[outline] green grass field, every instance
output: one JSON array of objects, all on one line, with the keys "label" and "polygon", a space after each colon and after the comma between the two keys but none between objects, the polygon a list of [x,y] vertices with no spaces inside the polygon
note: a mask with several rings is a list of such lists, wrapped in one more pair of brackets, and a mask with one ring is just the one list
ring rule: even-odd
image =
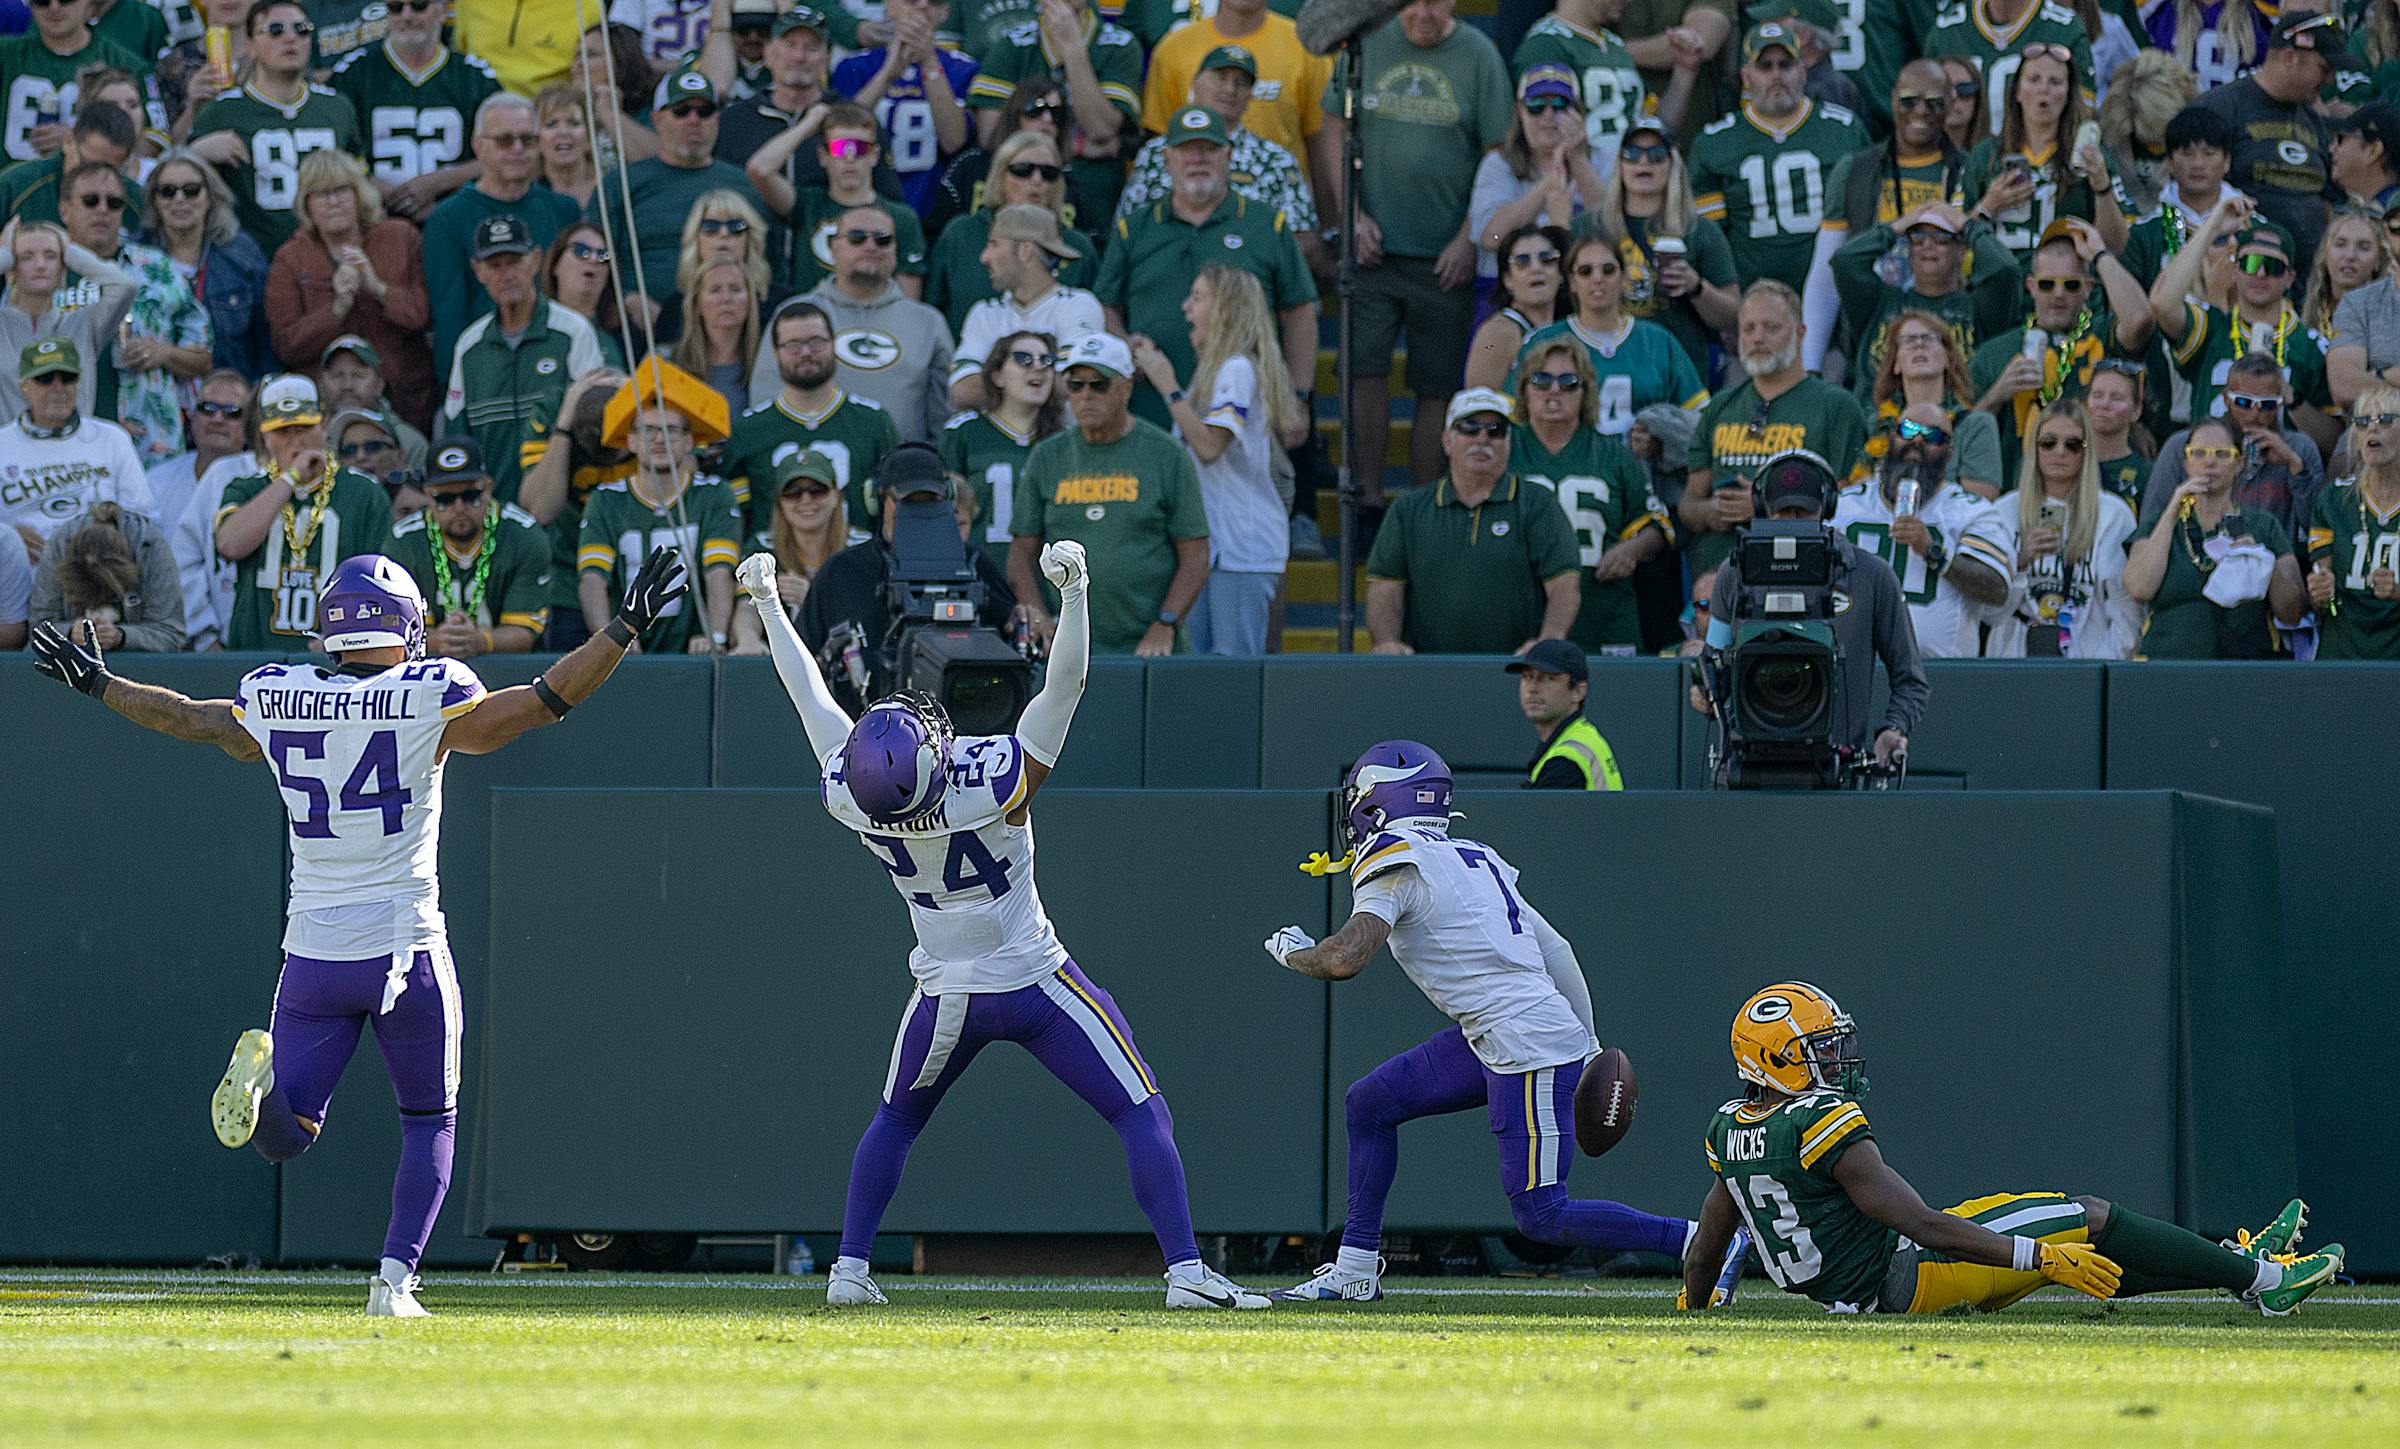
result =
[{"label": "green grass field", "polygon": [[2104,1307],[2051,1290],[2001,1316],[1834,1321],[1753,1281],[1740,1308],[1705,1316],[1672,1314],[1658,1282],[1610,1280],[1585,1285],[1402,1279],[1383,1304],[1202,1315],[1165,1311],[1154,1282],[981,1283],[886,1278],[890,1309],[837,1313],[822,1306],[819,1280],[439,1275],[425,1287],[432,1321],[367,1320],[362,1275],[62,1273],[0,1271],[0,1445],[336,1446],[886,1444],[941,1446],[1409,1446],[1963,1444],[1972,1445],[2400,1444],[2400,1294],[2388,1287],[2327,1290],[2293,1319],[2268,1322],[2222,1298]]}]

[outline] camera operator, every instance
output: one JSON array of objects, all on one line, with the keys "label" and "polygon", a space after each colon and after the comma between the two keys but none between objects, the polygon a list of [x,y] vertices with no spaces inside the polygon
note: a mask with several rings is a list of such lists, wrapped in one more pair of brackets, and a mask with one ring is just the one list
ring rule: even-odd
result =
[{"label": "camera operator", "polygon": [[[1829,526],[1827,532],[1833,552],[1832,586],[1837,600],[1831,626],[1842,664],[1835,701],[1834,745],[1858,756],[1871,751],[1875,763],[1886,764],[1905,750],[1930,696],[1911,621],[1897,577],[1882,559],[1857,547]],[[1771,520],[1828,520],[1837,494],[1834,476],[1821,457],[1795,450],[1766,461],[1756,479],[1759,512]],[[1712,650],[1732,646],[1741,587],[1739,547],[1715,574],[1706,644]],[[1890,681],[1890,699],[1879,726],[1870,731],[1875,659],[1881,658]],[[1716,713],[1705,692],[1694,685],[1690,702],[1702,715]]]},{"label": "camera operator", "polygon": [[[868,680],[862,696],[839,657],[825,674],[837,700],[854,713],[898,686],[886,648],[899,617],[890,585],[895,561],[893,546],[899,503],[925,497],[954,504],[964,551],[984,589],[978,624],[1004,631],[1024,621],[1005,576],[982,549],[963,546],[974,522],[975,494],[946,471],[936,448],[911,442],[896,447],[881,461],[869,485],[870,501],[880,514],[879,535],[835,553],[820,569],[808,590],[796,627],[804,643],[820,660],[826,657],[828,638],[845,624],[855,625],[862,640],[859,651]],[[798,478],[827,478],[832,474],[831,459],[811,449],[782,458],[776,468],[777,489]]]}]

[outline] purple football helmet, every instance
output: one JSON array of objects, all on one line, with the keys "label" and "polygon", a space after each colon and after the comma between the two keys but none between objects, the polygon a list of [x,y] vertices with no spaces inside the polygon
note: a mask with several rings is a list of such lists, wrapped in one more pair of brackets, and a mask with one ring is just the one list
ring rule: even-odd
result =
[{"label": "purple football helmet", "polygon": [[1427,818],[1447,823],[1454,785],[1447,764],[1431,749],[1415,741],[1399,740],[1376,743],[1360,756],[1346,776],[1341,799],[1352,846],[1362,845],[1379,831],[1404,819]]},{"label": "purple football helmet", "polygon": [[403,647],[411,660],[424,657],[426,601],[411,575],[395,561],[377,553],[348,558],[333,568],[319,594],[317,631],[327,654],[395,646]]},{"label": "purple football helmet", "polygon": [[954,732],[945,710],[930,695],[906,690],[873,705],[856,722],[845,743],[843,780],[854,802],[873,822],[898,825],[920,817],[940,804],[946,789]]}]

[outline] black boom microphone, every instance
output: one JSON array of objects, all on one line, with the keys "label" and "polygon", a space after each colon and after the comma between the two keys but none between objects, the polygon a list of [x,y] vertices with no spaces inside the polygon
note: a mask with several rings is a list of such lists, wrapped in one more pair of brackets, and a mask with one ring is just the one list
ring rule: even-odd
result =
[{"label": "black boom microphone", "polygon": [[1309,53],[1321,56],[1332,54],[1346,43],[1377,29],[1397,16],[1411,0],[1306,0],[1294,18],[1299,41]]}]

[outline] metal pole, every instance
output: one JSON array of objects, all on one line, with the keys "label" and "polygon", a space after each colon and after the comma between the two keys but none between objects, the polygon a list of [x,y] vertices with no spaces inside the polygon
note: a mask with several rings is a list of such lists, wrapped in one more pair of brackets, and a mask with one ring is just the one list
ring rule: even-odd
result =
[{"label": "metal pole", "polygon": [[[1353,344],[1354,305],[1357,277],[1356,241],[1363,170],[1363,146],[1360,128],[1363,88],[1363,36],[1355,34],[1342,43],[1348,72],[1343,96],[1344,136],[1344,209],[1341,252],[1338,263],[1338,377],[1341,462],[1337,472],[1337,653],[1352,653],[1357,607],[1355,577],[1356,524],[1359,494],[1358,461],[1353,455],[1356,356]],[[1369,466],[1381,467],[1381,458],[1369,462]]]}]

